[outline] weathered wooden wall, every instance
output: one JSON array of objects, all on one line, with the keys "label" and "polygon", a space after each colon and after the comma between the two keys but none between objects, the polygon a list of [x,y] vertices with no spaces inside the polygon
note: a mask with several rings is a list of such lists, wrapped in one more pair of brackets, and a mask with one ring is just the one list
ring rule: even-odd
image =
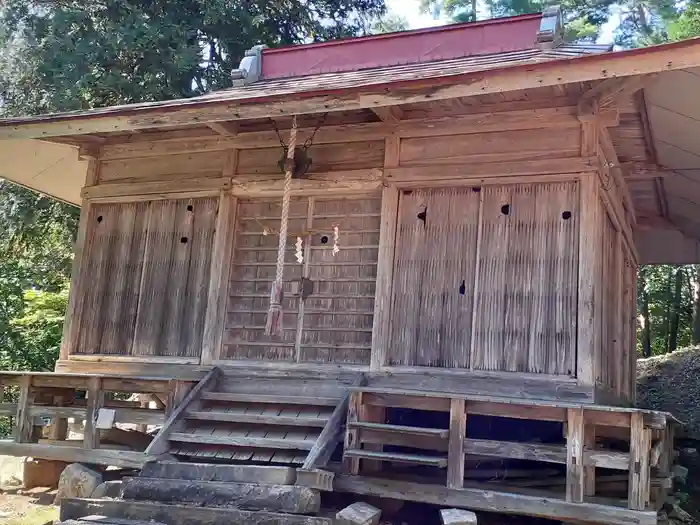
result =
[{"label": "weathered wooden wall", "polygon": [[395,259],[393,312],[389,358],[389,364],[564,375],[574,375],[576,350],[575,319],[577,310],[578,216],[578,183],[574,182],[502,185],[426,190],[404,190],[400,198],[397,245]]},{"label": "weathered wooden wall", "polygon": [[77,306],[71,319],[70,346],[74,355],[159,356],[190,358],[197,363],[201,352],[211,262],[212,246],[217,209],[217,199],[183,199],[174,200],[116,204],[99,204],[89,207],[81,264],[81,278],[72,292],[77,296]]},{"label": "weathered wooden wall", "polygon": [[[632,329],[635,257],[630,238],[632,215],[624,184],[620,184],[606,127],[617,125],[619,116],[615,110],[600,111],[592,120],[581,120],[576,103],[582,86],[407,105],[392,111],[302,117],[299,141],[315,138],[309,152],[313,162],[307,179],[293,180],[292,216],[285,271],[284,336],[272,340],[263,334],[276,253],[283,183],[278,164],[282,151],[277,133],[267,122],[243,122],[220,133],[207,126],[113,137],[100,146],[85,192],[83,276],[97,272],[99,285],[88,290],[81,275],[70,302],[76,314],[62,356],[166,356],[247,366],[256,362],[309,365],[326,363],[380,370],[384,367],[426,367],[490,373],[523,373],[574,381],[619,398],[629,398],[633,376]],[[180,206],[187,202],[207,203],[206,248],[187,244],[188,254],[180,254]],[[186,260],[211,269],[192,312],[181,313],[179,289],[189,294],[193,286],[175,269]],[[196,315],[194,334],[177,339],[170,328]],[[96,212],[121,225],[110,230],[92,225]],[[157,233],[149,233],[146,216],[165,214]],[[164,311],[133,317],[130,300],[146,312],[165,303]],[[151,262],[144,243],[163,245],[158,261]],[[302,277],[313,281],[312,293],[302,301],[299,282]],[[294,252],[297,235],[303,237],[304,262],[298,264]],[[333,226],[340,227],[340,253],[332,255]],[[108,332],[118,325],[119,344],[111,344]],[[286,138],[288,119],[280,119],[281,137]],[[108,284],[138,292],[110,292]]]}]

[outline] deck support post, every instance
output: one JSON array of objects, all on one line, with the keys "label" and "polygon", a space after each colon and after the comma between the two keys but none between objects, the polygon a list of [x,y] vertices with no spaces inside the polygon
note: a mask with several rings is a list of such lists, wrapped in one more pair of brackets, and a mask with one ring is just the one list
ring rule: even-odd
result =
[{"label": "deck support post", "polygon": [[29,412],[29,407],[32,403],[33,392],[32,385],[32,377],[30,373],[22,376],[19,381],[20,389],[16,415],[15,441],[19,443],[25,443],[30,442],[32,435],[32,419]]},{"label": "deck support post", "polygon": [[464,399],[451,399],[450,406],[450,420],[448,444],[447,485],[450,488],[462,488],[464,484],[465,450],[466,427],[467,417],[466,408]]},{"label": "deck support post", "polygon": [[583,502],[585,482],[584,455],[584,435],[585,437],[583,408],[569,408],[567,411],[567,460],[566,483],[566,501],[578,503]]},{"label": "deck support post", "polygon": [[[586,465],[584,468],[584,481],[585,485],[584,490],[584,495],[590,497],[595,496],[596,490],[596,467],[592,465]],[[586,454],[595,450],[596,444],[596,429],[594,424],[589,423],[585,426],[584,433],[584,449]]]},{"label": "deck support post", "polygon": [[638,412],[631,413],[630,440],[630,456],[629,481],[628,508],[636,510],[644,510],[647,506],[649,501],[650,487],[650,462],[651,430],[644,427],[643,414]]},{"label": "deck support post", "polygon": [[[346,432],[344,446],[344,450],[350,450],[360,448],[359,439],[359,429],[350,424],[360,421],[360,417],[362,405],[362,392],[352,391],[349,395],[349,400],[347,418]],[[360,458],[345,458],[343,466],[345,472],[355,475],[359,474],[360,466]]]},{"label": "deck support post", "polygon": [[102,389],[102,377],[91,377],[88,382],[87,397],[87,408],[85,424],[84,439],[84,448],[89,449],[95,449],[99,448],[99,430],[96,426],[97,414],[104,404],[105,393]]}]

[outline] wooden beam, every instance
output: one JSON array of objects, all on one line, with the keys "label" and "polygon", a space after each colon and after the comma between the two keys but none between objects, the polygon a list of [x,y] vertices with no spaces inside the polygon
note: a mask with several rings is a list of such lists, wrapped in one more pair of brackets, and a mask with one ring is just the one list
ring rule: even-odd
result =
[{"label": "wooden beam", "polygon": [[578,102],[579,114],[589,114],[593,108],[610,106],[614,104],[622,98],[631,96],[657,78],[657,74],[652,74],[610,78],[602,81],[597,85],[583,94]]},{"label": "wooden beam", "polygon": [[657,512],[635,511],[621,507],[591,503],[572,503],[553,495],[537,495],[508,492],[496,490],[493,484],[483,485],[471,484],[461,489],[452,489],[437,485],[341,474],[336,476],[334,482],[334,490],[370,496],[429,503],[443,507],[447,506],[489,512],[525,515],[548,518],[556,520],[573,520],[591,523],[604,523],[608,525],[657,525]]},{"label": "wooden beam", "polygon": [[172,410],[164,425],[147,448],[144,454],[151,455],[159,455],[167,452],[169,435],[174,425],[192,402],[199,398],[202,393],[216,384],[222,374],[221,368],[213,367],[206,375],[203,379],[198,382],[189,392],[182,402]]},{"label": "wooden beam", "polygon": [[0,455],[36,458],[71,463],[95,464],[125,468],[141,468],[147,460],[151,459],[144,453],[125,450],[99,449],[89,450],[79,447],[29,443],[13,443],[0,441]]},{"label": "wooden beam", "polygon": [[401,120],[403,116],[403,112],[400,107],[396,106],[384,106],[380,107],[375,107],[371,109],[384,123],[395,124]]},{"label": "wooden beam", "polygon": [[[291,187],[292,195],[319,195],[357,193],[377,191],[382,187],[382,169],[365,169],[357,170],[310,174],[308,178],[292,180]],[[232,194],[237,197],[248,198],[277,197],[283,194],[285,185],[284,180],[280,175],[269,175],[240,177],[232,181]]]},{"label": "wooden beam", "polygon": [[220,135],[228,137],[234,137],[238,134],[239,130],[239,126],[237,122],[233,121],[223,121],[219,122],[210,122],[206,125]]},{"label": "wooden beam", "polygon": [[[635,216],[634,208],[634,204],[627,185],[622,174],[621,166],[611,137],[607,128],[599,125],[598,134],[601,148],[613,176],[615,183],[620,189],[622,195],[622,199],[626,208],[632,215],[633,221]],[[620,217],[620,221],[625,221],[625,217]]]},{"label": "wooden beam", "polygon": [[228,176],[219,178],[207,178],[170,181],[121,183],[100,184],[83,188],[81,195],[84,199],[95,202],[127,202],[130,196],[135,201],[142,198],[155,199],[161,197],[167,199],[171,199],[195,194],[200,195],[218,195],[221,191],[231,189],[231,180]]}]

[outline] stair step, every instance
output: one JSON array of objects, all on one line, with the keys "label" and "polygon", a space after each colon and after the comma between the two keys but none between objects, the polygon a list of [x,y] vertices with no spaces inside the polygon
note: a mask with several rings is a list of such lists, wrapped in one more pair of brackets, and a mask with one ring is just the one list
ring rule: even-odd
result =
[{"label": "stair step", "polygon": [[257,523],[267,525],[333,525],[333,520],[329,518],[314,517],[288,514],[266,511],[251,511],[233,508],[196,507],[179,505],[165,505],[161,503],[138,501],[74,499],[66,498],[61,501],[60,520],[78,519],[91,515],[101,515],[111,518],[122,518],[149,521],[153,520],[174,525],[230,525],[236,523]]},{"label": "stair step", "polygon": [[340,401],[338,398],[298,396],[286,396],[262,394],[236,393],[222,392],[205,392],[200,396],[203,400],[242,403],[276,404],[281,405],[298,405],[321,406],[337,406]]},{"label": "stair step", "polygon": [[139,473],[139,477],[201,481],[259,483],[282,485],[294,485],[296,478],[295,469],[290,467],[259,465],[230,465],[207,463],[195,463],[168,461],[152,461],[146,463]]},{"label": "stair step", "polygon": [[323,428],[327,422],[327,418],[317,417],[266,415],[256,414],[244,414],[220,411],[191,411],[186,414],[186,419],[195,420],[253,424],[268,425],[290,426],[311,427]]},{"label": "stair step", "polygon": [[430,456],[411,454],[388,452],[377,452],[365,450],[346,450],[343,455],[348,458],[368,459],[375,460],[390,461],[400,463],[416,464],[443,468],[447,466],[447,457],[443,456]]},{"label": "stair step", "polygon": [[175,432],[167,436],[170,441],[211,445],[273,449],[298,450],[311,450],[316,441],[312,439],[284,439],[242,436],[217,436],[209,434],[195,434]]},{"label": "stair step", "polygon": [[440,438],[447,439],[449,435],[449,430],[445,429],[423,428],[417,427],[365,422],[349,422],[348,425],[352,428],[364,429],[369,430],[396,433]]},{"label": "stair step", "polygon": [[284,512],[294,514],[316,514],[320,509],[321,500],[319,491],[305,487],[251,483],[212,482],[136,477],[125,479],[122,495],[123,500],[140,501],[148,501],[164,503],[180,503],[211,507],[227,507],[234,506],[247,510],[264,510]]}]

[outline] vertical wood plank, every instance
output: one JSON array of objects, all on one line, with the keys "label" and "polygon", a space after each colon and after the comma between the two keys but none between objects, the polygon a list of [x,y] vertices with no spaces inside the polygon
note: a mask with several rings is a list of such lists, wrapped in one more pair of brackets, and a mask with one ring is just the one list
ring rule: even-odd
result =
[{"label": "vertical wood plank", "polygon": [[[350,423],[360,421],[362,402],[362,392],[350,392],[347,419],[346,432],[344,446],[345,451],[360,448],[359,439],[359,429],[351,427]],[[343,465],[345,472],[355,475],[359,474],[360,464],[359,458],[344,458]]]},{"label": "vertical wood plank", "polygon": [[622,232],[618,230],[616,234],[615,242],[616,246],[616,266],[614,270],[615,299],[614,320],[615,324],[614,331],[615,344],[614,346],[615,352],[614,356],[615,370],[614,382],[616,396],[618,400],[623,400],[625,389],[623,383],[624,369],[627,363],[624,358],[626,341],[623,335],[626,313],[626,306],[624,303],[625,277],[625,260],[623,248],[623,236]]},{"label": "vertical wood plank", "polygon": [[585,484],[584,477],[585,471],[583,462],[584,456],[584,421],[583,408],[572,408],[567,410],[567,461],[566,484],[566,500],[572,502],[583,502]]},{"label": "vertical wood plank", "polygon": [[99,448],[99,431],[96,427],[96,422],[99,409],[104,405],[104,399],[105,395],[102,389],[102,377],[90,377],[88,381],[87,396],[87,406],[83,446],[87,449],[95,449]]},{"label": "vertical wood plank", "polygon": [[451,399],[450,408],[450,419],[448,449],[447,484],[448,488],[463,488],[464,478],[465,456],[464,446],[466,435],[467,414],[464,399]]},{"label": "vertical wood plank", "polygon": [[482,187],[479,193],[479,197],[477,227],[476,242],[474,258],[474,277],[471,322],[471,332],[469,346],[469,356],[468,369],[474,369],[475,359],[475,351],[477,324],[477,311],[480,288],[481,249],[483,230],[483,225],[484,191]]},{"label": "vertical wood plank", "polygon": [[[304,331],[304,324],[305,308],[306,302],[302,295],[300,285],[299,296],[297,322],[294,353],[296,363],[301,362],[302,356],[302,352],[301,348]],[[302,279],[309,278],[310,272],[310,260],[312,256],[311,244],[312,242],[312,235],[310,234],[303,237],[303,248]],[[311,232],[313,227],[314,205],[314,198],[309,196],[307,210],[306,231]],[[292,242],[296,243],[296,239],[292,238]]]},{"label": "vertical wood plank", "polygon": [[15,427],[15,441],[21,443],[25,443],[30,441],[32,436],[32,419],[29,414],[29,408],[32,403],[32,374],[25,374],[19,378],[19,397],[17,407]]},{"label": "vertical wood plank", "polygon": [[394,186],[385,186],[382,192],[381,221],[377,272],[373,327],[372,331],[371,360],[370,370],[379,371],[386,363],[390,339],[391,325],[392,285],[393,281],[399,200],[399,190]]},{"label": "vertical wood plank", "polygon": [[596,370],[595,359],[595,345],[597,329],[596,320],[597,311],[596,302],[599,287],[600,227],[601,219],[597,175],[593,173],[582,174],[580,185],[580,208],[578,304],[577,349],[577,376],[579,384],[594,387]]},{"label": "vertical wood plank", "polygon": [[640,412],[631,413],[630,440],[629,492],[628,497],[628,508],[635,510],[643,510],[648,506],[650,489],[650,459],[651,429],[644,428],[643,419],[643,414]]},{"label": "vertical wood plank", "polygon": [[[71,274],[70,292],[63,330],[62,341],[60,349],[60,360],[68,359],[71,351],[77,347],[80,328],[80,321],[79,316],[87,284],[87,277],[83,277],[84,269],[83,260],[86,252],[85,248],[89,237],[88,227],[90,222],[92,204],[88,201],[82,200],[81,211],[74,252],[74,256]],[[88,160],[86,186],[90,186],[96,183],[99,177],[99,163],[94,159]]]},{"label": "vertical wood plank", "polygon": [[220,359],[223,335],[226,319],[226,311],[229,287],[229,277],[232,265],[237,208],[237,198],[223,191],[219,198],[219,206],[215,229],[212,257],[207,309],[206,308],[201,365],[208,365]]},{"label": "vertical wood plank", "polygon": [[[596,467],[588,465],[584,467],[584,481],[585,485],[584,490],[584,494],[591,497],[595,496],[596,490]],[[586,452],[595,450],[596,442],[596,430],[595,425],[589,422],[586,426],[584,432],[584,449]]]}]

